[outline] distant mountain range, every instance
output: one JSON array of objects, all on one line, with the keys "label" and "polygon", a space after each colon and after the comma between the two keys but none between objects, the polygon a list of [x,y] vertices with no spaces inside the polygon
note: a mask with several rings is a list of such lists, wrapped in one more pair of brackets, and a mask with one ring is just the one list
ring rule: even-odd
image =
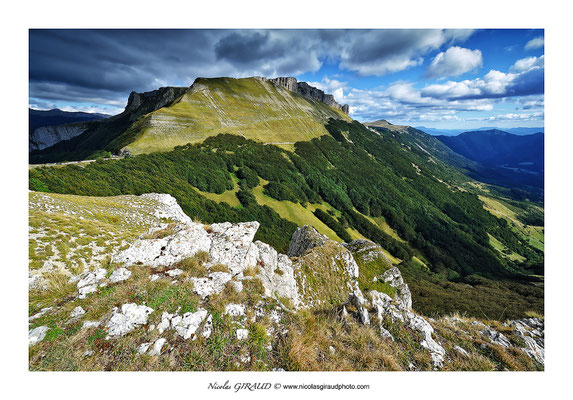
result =
[{"label": "distant mountain range", "polygon": [[543,188],[544,158],[544,133],[540,132],[529,135],[518,135],[495,129],[465,132],[455,136],[440,135],[435,137],[455,152],[481,164],[483,168],[478,171],[473,171],[473,175],[480,179],[498,184],[516,186],[530,186]]},{"label": "distant mountain range", "polygon": [[46,110],[41,110],[29,109],[29,132],[32,133],[39,127],[60,125],[70,123],[102,119],[109,117],[109,115],[104,114],[80,112],[69,112],[58,109]]},{"label": "distant mountain range", "polygon": [[[510,128],[488,127],[483,127],[473,130],[476,131],[484,131],[499,130],[516,135],[529,135],[540,132],[544,133],[544,127],[522,127]],[[458,135],[462,133],[467,132],[467,128],[465,129],[446,129],[430,128],[422,126],[416,126],[415,128],[423,131],[429,134],[436,136],[436,135],[453,136]]]}]

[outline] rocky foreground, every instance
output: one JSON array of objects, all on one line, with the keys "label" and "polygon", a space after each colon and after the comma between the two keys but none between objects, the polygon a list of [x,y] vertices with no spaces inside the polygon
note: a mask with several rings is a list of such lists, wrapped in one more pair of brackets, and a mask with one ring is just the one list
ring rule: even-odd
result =
[{"label": "rocky foreground", "polygon": [[[254,240],[259,222],[205,224],[190,220],[170,195],[154,194],[98,198],[30,193],[30,370],[425,370],[542,370],[544,366],[544,322],[540,316],[505,322],[477,320],[456,315],[431,320],[414,312],[410,292],[399,270],[388,261],[379,246],[365,239],[342,245],[305,226],[294,232],[287,255],[278,253],[270,245]],[[366,271],[374,276],[366,291],[363,278]]]}]

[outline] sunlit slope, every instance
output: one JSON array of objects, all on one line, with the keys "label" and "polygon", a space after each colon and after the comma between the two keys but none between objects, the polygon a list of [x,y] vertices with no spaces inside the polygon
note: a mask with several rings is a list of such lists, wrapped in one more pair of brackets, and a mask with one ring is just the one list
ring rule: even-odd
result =
[{"label": "sunlit slope", "polygon": [[241,79],[227,78],[199,78],[180,101],[169,107],[165,107],[147,115],[135,137],[135,140],[125,148],[133,154],[137,154],[169,150],[179,145],[201,142],[208,137],[223,133],[235,134],[264,143],[285,144],[309,140],[328,133],[324,125],[329,118],[352,120],[346,114],[321,102],[309,100],[297,94],[259,78],[245,78]]}]

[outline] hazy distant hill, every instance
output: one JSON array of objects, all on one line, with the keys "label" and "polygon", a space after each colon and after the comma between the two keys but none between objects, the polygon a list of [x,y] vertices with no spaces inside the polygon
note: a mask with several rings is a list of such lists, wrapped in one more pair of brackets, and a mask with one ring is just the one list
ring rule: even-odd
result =
[{"label": "hazy distant hill", "polygon": [[[540,132],[544,133],[544,127],[522,127],[510,128],[488,127],[482,127],[474,130],[476,131],[501,130],[505,132],[517,135],[528,135]],[[446,129],[430,128],[422,126],[414,127],[432,135],[438,135],[453,136],[458,135],[462,133],[467,132],[467,129]]]},{"label": "hazy distant hill", "polygon": [[41,110],[29,109],[29,132],[32,133],[39,127],[46,126],[52,126],[78,122],[103,119],[109,117],[109,115],[95,113],[75,112],[68,112],[57,109],[47,110]]},{"label": "hazy distant hill", "polygon": [[436,136],[436,138],[457,153],[482,164],[484,168],[478,174],[480,178],[507,185],[519,186],[525,185],[543,188],[544,156],[544,134],[541,132],[530,135],[517,135],[499,130],[488,130],[486,131],[472,131],[463,133],[457,136]]}]

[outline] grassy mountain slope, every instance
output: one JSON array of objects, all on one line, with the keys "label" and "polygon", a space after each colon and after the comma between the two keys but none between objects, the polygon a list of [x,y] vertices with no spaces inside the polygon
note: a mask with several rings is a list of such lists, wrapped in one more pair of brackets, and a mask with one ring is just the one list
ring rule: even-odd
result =
[{"label": "grassy mountain slope", "polygon": [[134,154],[171,150],[178,145],[201,142],[208,137],[221,133],[235,134],[257,141],[275,144],[293,144],[294,142],[308,140],[328,133],[323,124],[330,118],[337,118],[350,121],[349,117],[339,110],[328,106],[320,102],[306,99],[295,93],[258,78],[215,78],[211,79],[199,78],[180,100],[171,106],[162,108],[146,116],[138,131],[125,133],[124,137],[131,136],[134,140],[125,148]]},{"label": "grassy mountain slope", "polygon": [[[127,159],[95,162],[84,167],[36,168],[30,171],[30,188],[34,190],[97,196],[159,192],[173,194],[188,215],[205,223],[228,221],[232,222],[256,220],[262,223],[256,237],[284,252],[297,224],[310,223],[331,237],[348,241],[360,235],[378,243],[412,274],[414,301],[424,301],[426,313],[442,313],[445,306],[439,299],[445,295],[451,296],[447,308],[477,314],[484,312],[517,316],[528,310],[543,311],[543,288],[526,283],[537,274],[515,258],[504,257],[500,250],[505,249],[526,258],[529,263],[542,263],[543,251],[529,243],[504,220],[490,213],[468,184],[468,179],[455,167],[443,160],[452,151],[435,139],[415,130],[400,134],[385,129],[373,131],[358,123],[331,119],[325,128],[330,134],[308,141],[297,142],[291,152],[233,135],[212,136],[199,144],[176,147],[174,151],[141,155]],[[500,291],[492,290],[481,299],[474,297],[468,304],[467,285],[485,285],[484,281],[500,285],[510,301],[507,310],[499,310]],[[524,289],[517,291],[506,289],[513,283],[524,284]],[[453,295],[444,283],[460,285]],[[492,246],[491,234],[501,245]],[[324,226],[308,219],[317,218]],[[423,300],[430,294],[432,301]]]}]

